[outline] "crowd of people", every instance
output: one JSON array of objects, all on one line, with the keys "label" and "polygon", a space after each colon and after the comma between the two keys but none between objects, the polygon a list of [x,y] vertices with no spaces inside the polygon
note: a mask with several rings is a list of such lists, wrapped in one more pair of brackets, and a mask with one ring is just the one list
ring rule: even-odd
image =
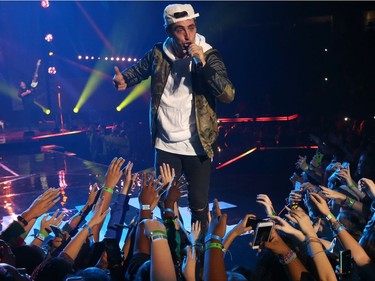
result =
[{"label": "crowd of people", "polygon": [[[221,212],[217,199],[213,203],[213,209],[208,211],[209,221],[205,228],[200,221],[192,222],[191,229],[185,225],[179,212],[179,200],[189,189],[189,182],[183,177],[175,177],[174,169],[165,163],[158,168],[160,176],[156,177],[156,172],[137,174],[132,171],[133,163],[117,156],[110,162],[102,188],[94,184],[83,208],[65,222],[63,212],[51,210],[60,199],[60,188],[50,188],[42,194],[5,229],[1,232],[0,265],[0,280],[205,280],[374,280],[375,272],[374,260],[375,184],[375,152],[369,144],[356,153],[344,153],[342,149],[333,149],[325,142],[315,137],[319,147],[317,153],[310,159],[300,155],[296,162],[296,172],[290,177],[291,185],[284,209],[276,211],[270,197],[266,194],[258,194],[256,202],[264,207],[266,219],[258,221],[253,214],[245,214],[235,227],[228,232],[226,228],[227,215]],[[236,238],[245,233],[255,236],[259,222],[272,222],[272,232],[261,241],[256,263],[234,268],[226,268],[225,257],[232,243],[236,243]],[[130,197],[129,192],[135,185],[140,185],[138,197],[139,210],[135,218],[127,218]],[[30,243],[26,244],[26,238],[39,216],[39,231]],[[154,217],[155,208],[159,208],[161,217]],[[348,264],[344,263],[344,253],[349,254]],[[108,224],[104,227],[104,219],[110,215]],[[126,218],[132,222],[124,229]],[[121,179],[124,183],[121,188],[116,187]],[[104,237],[100,237],[101,230],[105,232]],[[125,231],[125,239],[121,240]]]}]

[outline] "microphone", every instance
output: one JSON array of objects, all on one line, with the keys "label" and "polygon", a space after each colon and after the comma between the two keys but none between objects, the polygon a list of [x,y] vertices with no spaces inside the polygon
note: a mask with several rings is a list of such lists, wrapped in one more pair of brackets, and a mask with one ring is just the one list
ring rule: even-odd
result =
[{"label": "microphone", "polygon": [[[203,67],[203,65],[199,57],[197,56],[192,56],[192,60],[194,64],[198,69]],[[189,47],[190,45],[186,47],[186,52],[187,50],[188,54],[190,54],[189,49]]]},{"label": "microphone", "polygon": [[194,63],[197,68],[202,68],[203,65],[199,57],[195,56],[193,56],[193,59],[192,57]]}]

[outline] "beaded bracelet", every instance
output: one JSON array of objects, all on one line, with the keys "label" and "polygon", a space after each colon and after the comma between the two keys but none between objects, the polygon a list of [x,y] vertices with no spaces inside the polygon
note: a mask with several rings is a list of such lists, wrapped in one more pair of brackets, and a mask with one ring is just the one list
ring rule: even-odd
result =
[{"label": "beaded bracelet", "polygon": [[205,245],[205,250],[206,250],[214,248],[218,249],[223,250],[224,247],[223,246],[221,243],[209,243]]},{"label": "beaded bracelet", "polygon": [[113,194],[113,189],[108,187],[103,187],[103,191],[106,191],[112,194]]},{"label": "beaded bracelet", "polygon": [[336,235],[340,232],[346,228],[338,221],[336,221],[331,224],[331,229]]},{"label": "beaded bracelet", "polygon": [[297,259],[297,256],[295,252],[291,249],[290,249],[287,254],[283,255],[280,255],[279,258],[279,262],[283,265],[287,265],[291,263],[296,257]]}]

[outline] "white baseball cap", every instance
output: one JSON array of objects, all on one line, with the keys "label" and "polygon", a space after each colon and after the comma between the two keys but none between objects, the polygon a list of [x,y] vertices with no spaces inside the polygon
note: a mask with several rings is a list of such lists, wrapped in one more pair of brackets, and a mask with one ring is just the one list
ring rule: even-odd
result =
[{"label": "white baseball cap", "polygon": [[169,4],[164,10],[164,26],[166,27],[171,24],[182,21],[195,18],[199,16],[199,13],[195,13],[193,7],[189,4]]}]

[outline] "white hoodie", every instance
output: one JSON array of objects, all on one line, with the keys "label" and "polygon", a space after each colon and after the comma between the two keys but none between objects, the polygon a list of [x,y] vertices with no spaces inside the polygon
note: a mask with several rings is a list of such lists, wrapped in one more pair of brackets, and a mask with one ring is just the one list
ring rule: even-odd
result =
[{"label": "white hoodie", "polygon": [[[172,50],[172,38],[167,38],[163,45],[163,49],[166,54],[173,62],[171,69],[159,106],[158,112],[157,133],[155,147],[161,150],[173,153],[185,155],[204,155],[205,153],[200,143],[196,128],[195,112],[192,91],[191,71],[192,65],[192,61],[191,57],[184,59],[177,59]],[[210,45],[205,42],[205,37],[196,33],[195,44],[202,47],[204,52],[212,48]]]}]

